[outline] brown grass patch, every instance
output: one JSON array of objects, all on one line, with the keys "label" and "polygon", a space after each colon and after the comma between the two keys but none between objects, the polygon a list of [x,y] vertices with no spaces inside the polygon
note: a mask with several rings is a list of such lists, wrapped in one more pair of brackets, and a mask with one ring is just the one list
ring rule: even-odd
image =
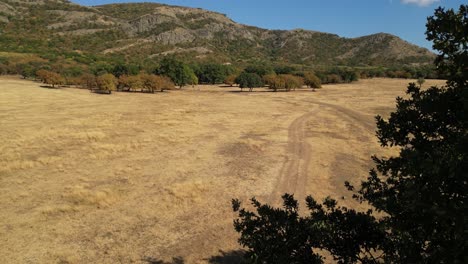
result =
[{"label": "brown grass patch", "polygon": [[[392,151],[383,151],[375,139],[372,126],[374,114],[387,114],[394,106],[396,96],[403,95],[409,80],[372,79],[350,84],[326,86],[318,92],[264,93],[234,93],[238,88],[220,88],[216,86],[200,86],[196,88],[157,94],[116,93],[103,97],[78,89],[40,89],[39,84],[9,77],[0,77],[0,209],[0,255],[3,263],[142,263],[146,256],[167,260],[180,256],[188,263],[206,263],[210,257],[239,248],[232,226],[231,198],[240,198],[244,201],[253,196],[267,202],[273,191],[284,192],[281,177],[283,164],[293,164],[287,171],[294,172],[297,165],[307,173],[288,183],[288,188],[321,198],[329,195],[336,198],[346,196],[345,205],[349,197],[340,183],[347,180],[357,183],[367,175],[371,154],[391,155]],[[308,160],[304,160],[302,148],[308,145]],[[425,85],[444,83],[428,80]]]}]

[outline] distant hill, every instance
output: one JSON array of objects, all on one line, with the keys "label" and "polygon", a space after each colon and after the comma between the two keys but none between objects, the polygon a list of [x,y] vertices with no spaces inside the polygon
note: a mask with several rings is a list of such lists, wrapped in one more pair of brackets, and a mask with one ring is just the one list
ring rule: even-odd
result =
[{"label": "distant hill", "polygon": [[382,33],[356,38],[344,38],[334,34],[299,29],[295,30],[268,30],[236,23],[223,14],[200,9],[149,3],[114,4],[91,7],[81,6],[65,0],[0,0],[0,51],[9,52],[44,54],[50,57],[54,54],[71,54],[124,58],[128,61],[152,59],[169,54],[177,54],[193,60],[205,60],[235,63],[249,62],[253,60],[319,66],[339,65],[348,66],[381,66],[431,64],[435,55],[428,50],[409,43],[393,35]]}]

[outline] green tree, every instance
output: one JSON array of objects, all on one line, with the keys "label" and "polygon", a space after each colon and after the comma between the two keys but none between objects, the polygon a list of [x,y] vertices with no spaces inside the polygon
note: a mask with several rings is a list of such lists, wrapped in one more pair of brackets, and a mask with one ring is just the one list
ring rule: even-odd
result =
[{"label": "green tree", "polygon": [[22,64],[17,65],[17,71],[24,79],[36,77],[37,68],[30,64],[26,63]]},{"label": "green tree", "polygon": [[106,62],[99,61],[89,66],[92,73],[96,76],[103,75],[107,73],[112,73],[113,67]]},{"label": "green tree", "polygon": [[[267,263],[273,255],[278,259],[286,259],[285,263],[299,263],[298,259],[315,259],[309,263],[321,263],[317,249],[328,250],[339,263],[465,263],[468,246],[466,242],[468,202],[467,188],[468,182],[468,101],[467,73],[461,71],[468,60],[468,40],[466,32],[468,28],[467,5],[462,5],[459,11],[438,9],[435,16],[428,19],[427,34],[429,40],[434,40],[434,49],[441,51],[436,61],[437,68],[449,77],[446,87],[432,87],[423,91],[413,83],[408,85],[407,99],[397,98],[397,108],[387,120],[377,116],[377,137],[383,147],[398,147],[400,152],[398,156],[387,158],[372,157],[376,165],[353,197],[359,201],[368,203],[380,213],[378,219],[372,210],[361,212],[338,206],[336,201],[329,198],[319,205],[311,196],[306,199],[310,215],[301,217],[297,213],[297,202],[291,195],[284,195],[284,209],[272,208],[252,200],[256,212],[245,210],[237,200],[233,200],[233,209],[240,214],[233,225],[241,235],[239,242],[248,248],[248,256],[254,259],[256,263]],[[345,183],[349,190],[355,190],[352,185]],[[308,251],[303,248],[313,249]]]},{"label": "green tree", "polygon": [[417,82],[420,88],[421,88],[424,83],[425,83],[425,79],[421,77],[419,78],[418,78]]},{"label": "green tree", "polygon": [[232,69],[229,67],[224,65],[212,63],[208,64],[201,64],[196,73],[200,83],[204,83],[215,84],[223,83],[227,76],[232,73]]},{"label": "green tree", "polygon": [[197,76],[195,74],[191,74],[191,76],[190,80],[188,84],[192,85],[193,88],[194,86],[199,84],[199,80]]},{"label": "green tree", "polygon": [[296,68],[292,66],[287,65],[283,65],[281,66],[277,66],[274,68],[274,72],[279,75],[282,74],[293,74],[296,70]]},{"label": "green tree", "polygon": [[172,57],[165,57],[161,62],[159,67],[156,72],[157,73],[171,78],[174,83],[181,88],[185,85],[191,83],[195,74],[191,68],[186,64]]},{"label": "green tree", "polygon": [[439,71],[446,76],[449,82],[455,82],[461,85],[466,85],[468,77],[467,42],[468,30],[467,13],[468,5],[461,5],[458,12],[452,9],[446,10],[442,8],[437,9],[434,16],[428,18],[427,29],[426,35],[428,40],[433,42],[433,49],[439,51],[440,55],[436,59],[436,64]]},{"label": "green tree", "polygon": [[274,73],[273,69],[270,66],[266,65],[250,65],[244,69],[244,72],[250,73],[254,73],[262,77],[265,75]]},{"label": "green tree", "polygon": [[115,65],[112,70],[113,75],[117,77],[118,78],[123,75],[136,75],[139,73],[140,69],[137,65],[130,65],[122,63]]},{"label": "green tree", "polygon": [[261,77],[255,73],[251,73],[243,72],[236,79],[236,83],[238,83],[240,88],[242,92],[243,88],[249,88],[250,93],[255,87],[259,87],[263,86],[263,82]]}]

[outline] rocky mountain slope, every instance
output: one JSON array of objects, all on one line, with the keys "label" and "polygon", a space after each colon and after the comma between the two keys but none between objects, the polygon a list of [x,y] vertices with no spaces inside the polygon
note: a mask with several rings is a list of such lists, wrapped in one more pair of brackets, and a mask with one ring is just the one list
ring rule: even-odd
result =
[{"label": "rocky mountain slope", "polygon": [[0,51],[43,53],[63,53],[96,54],[100,56],[121,56],[133,61],[173,54],[198,59],[214,60],[220,62],[239,62],[255,60],[311,65],[344,65],[357,66],[376,65],[383,66],[431,63],[434,56],[430,51],[411,44],[395,36],[382,33],[356,38],[343,38],[337,35],[300,29],[288,31],[284,30],[268,30],[236,23],[223,14],[200,9],[165,5],[153,3],[127,4],[115,4],[91,7],[81,6],[66,0],[0,0]]}]

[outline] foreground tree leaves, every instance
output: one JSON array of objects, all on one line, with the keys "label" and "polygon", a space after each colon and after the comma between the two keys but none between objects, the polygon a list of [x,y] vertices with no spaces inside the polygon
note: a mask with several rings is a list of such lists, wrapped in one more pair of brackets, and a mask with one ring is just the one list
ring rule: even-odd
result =
[{"label": "foreground tree leaves", "polygon": [[307,218],[299,217],[298,212],[298,202],[290,195],[287,194],[283,196],[283,209],[274,208],[268,205],[263,205],[254,198],[251,199],[251,203],[256,209],[256,213],[248,211],[244,209],[240,209],[241,204],[237,199],[232,202],[234,211],[239,212],[239,219],[234,220],[234,225],[237,232],[242,233],[239,242],[240,244],[250,249],[247,253],[247,258],[253,263],[322,263],[322,258],[317,254],[313,253],[312,248],[317,246],[317,234],[305,230],[310,228]]}]

